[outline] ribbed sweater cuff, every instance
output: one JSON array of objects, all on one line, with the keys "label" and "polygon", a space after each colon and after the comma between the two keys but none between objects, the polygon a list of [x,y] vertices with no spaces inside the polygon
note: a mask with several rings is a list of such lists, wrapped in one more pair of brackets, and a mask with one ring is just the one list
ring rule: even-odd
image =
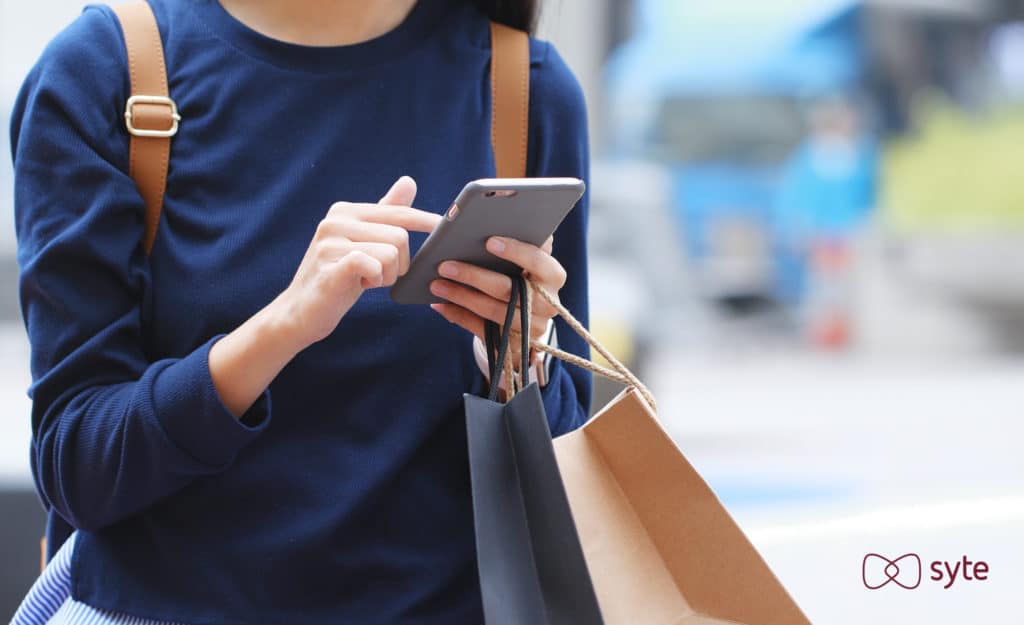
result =
[{"label": "ribbed sweater cuff", "polygon": [[184,357],[172,363],[159,373],[154,380],[152,394],[154,409],[158,419],[170,438],[185,451],[201,462],[213,466],[224,466],[231,462],[239,450],[252,440],[269,425],[271,414],[271,400],[269,388],[265,390],[249,409],[239,418],[235,417],[223,403],[215,387],[209,368],[209,353],[211,346],[225,334],[218,334]]}]

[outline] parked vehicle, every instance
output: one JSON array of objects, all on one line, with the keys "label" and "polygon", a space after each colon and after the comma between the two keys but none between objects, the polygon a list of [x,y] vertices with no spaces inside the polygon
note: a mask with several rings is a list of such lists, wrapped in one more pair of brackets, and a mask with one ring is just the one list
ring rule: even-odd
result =
[{"label": "parked vehicle", "polygon": [[821,236],[833,240],[854,229],[874,207],[876,155],[872,133],[858,104],[864,78],[863,4],[847,0],[789,0],[780,4],[714,0],[648,0],[637,3],[639,29],[612,57],[607,68],[611,116],[611,151],[615,156],[653,160],[667,171],[670,179],[668,205],[692,275],[691,285],[699,296],[737,308],[763,301],[796,307],[806,297],[815,241]]}]

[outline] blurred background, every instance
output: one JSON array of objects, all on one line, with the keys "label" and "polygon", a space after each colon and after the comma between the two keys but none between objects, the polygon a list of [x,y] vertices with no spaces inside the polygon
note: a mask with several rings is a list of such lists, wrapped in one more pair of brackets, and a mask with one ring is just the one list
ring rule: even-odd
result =
[{"label": "blurred background", "polygon": [[[982,623],[1021,623],[1016,591],[1024,584],[1024,35],[1024,0],[545,0],[540,36],[553,40],[579,77],[589,100],[593,152],[590,247],[592,327],[652,387],[667,429],[726,505],[815,624]],[[0,619],[11,613],[38,569],[38,540],[43,520],[28,470],[28,348],[17,304],[9,147],[6,132],[11,103],[25,73],[48,40],[81,11],[81,0],[26,3],[0,0],[0,210],[7,225],[0,229],[0,533]],[[905,591],[893,585],[871,592],[861,582],[861,559],[871,551],[894,557],[914,551],[925,560],[986,560],[990,579]],[[618,390],[599,383],[595,408]]]}]

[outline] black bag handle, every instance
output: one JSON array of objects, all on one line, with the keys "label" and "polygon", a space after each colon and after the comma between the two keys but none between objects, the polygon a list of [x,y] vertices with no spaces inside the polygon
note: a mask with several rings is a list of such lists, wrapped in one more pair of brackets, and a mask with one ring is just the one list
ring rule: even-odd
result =
[{"label": "black bag handle", "polygon": [[516,306],[518,304],[522,312],[520,316],[521,326],[521,389],[529,383],[529,365],[530,339],[528,309],[528,293],[525,279],[520,273],[511,277],[511,294],[503,324],[500,329],[496,322],[485,320],[485,339],[490,377],[490,387],[488,400],[497,401],[499,386],[503,372],[503,365],[506,360]]}]

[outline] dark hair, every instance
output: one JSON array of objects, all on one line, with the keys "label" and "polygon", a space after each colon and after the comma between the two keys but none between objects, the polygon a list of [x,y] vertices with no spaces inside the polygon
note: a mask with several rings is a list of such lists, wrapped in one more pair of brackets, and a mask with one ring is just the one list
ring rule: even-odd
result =
[{"label": "dark hair", "polygon": [[489,18],[517,29],[532,33],[536,25],[539,9],[540,0],[473,0],[480,10],[486,14]]}]

